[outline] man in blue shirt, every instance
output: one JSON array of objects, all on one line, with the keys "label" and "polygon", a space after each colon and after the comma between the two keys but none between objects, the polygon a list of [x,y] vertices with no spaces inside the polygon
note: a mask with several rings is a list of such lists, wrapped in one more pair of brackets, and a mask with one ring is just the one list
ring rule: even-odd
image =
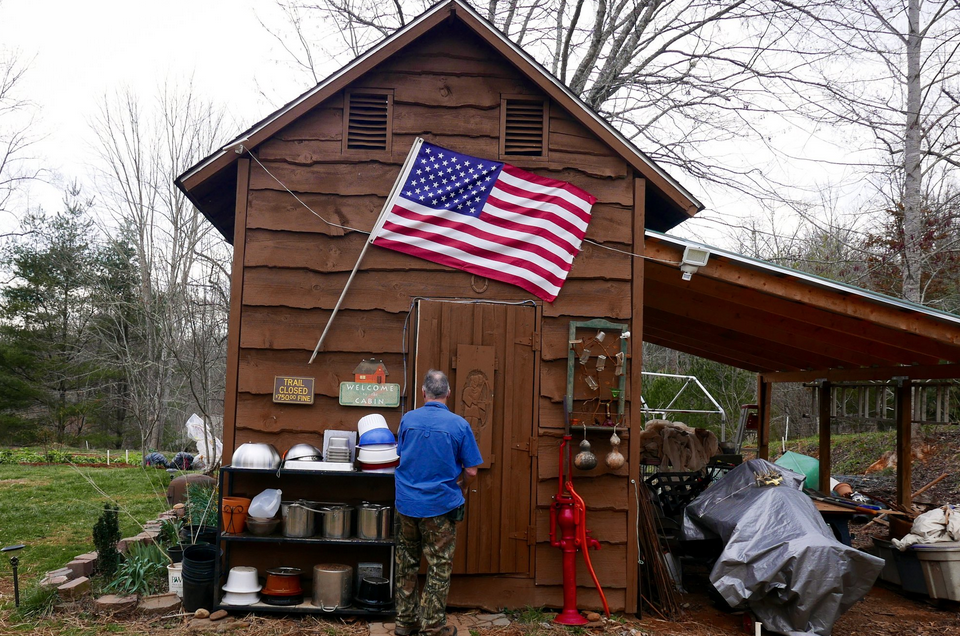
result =
[{"label": "man in blue shirt", "polygon": [[[395,472],[396,496],[396,524],[397,636],[408,636],[417,632],[431,636],[456,636],[456,627],[446,625],[445,607],[449,589],[456,538],[456,523],[463,518],[466,486],[477,476],[477,468],[483,461],[474,435],[467,421],[449,410],[446,403],[451,391],[448,379],[441,371],[429,370],[421,387],[425,405],[403,415],[398,432],[398,449],[400,463]],[[426,582],[418,600],[417,594],[419,566],[423,555],[428,563]]]}]

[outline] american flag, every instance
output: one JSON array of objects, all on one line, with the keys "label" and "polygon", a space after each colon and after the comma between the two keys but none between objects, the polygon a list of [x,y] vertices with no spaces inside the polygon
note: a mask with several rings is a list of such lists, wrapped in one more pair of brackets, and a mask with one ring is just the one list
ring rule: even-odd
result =
[{"label": "american flag", "polygon": [[423,141],[419,149],[400,175],[402,182],[385,206],[386,214],[374,230],[373,244],[485,277],[516,285],[549,302],[556,298],[584,238],[596,197],[568,183],[532,174],[511,165],[462,154]]}]

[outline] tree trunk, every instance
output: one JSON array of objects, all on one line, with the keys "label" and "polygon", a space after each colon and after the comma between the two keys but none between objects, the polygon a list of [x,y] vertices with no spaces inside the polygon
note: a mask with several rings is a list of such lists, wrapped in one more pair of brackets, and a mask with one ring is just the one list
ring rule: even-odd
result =
[{"label": "tree trunk", "polygon": [[922,92],[920,72],[920,64],[922,48],[922,37],[919,32],[920,0],[908,0],[908,26],[906,56],[907,66],[907,100],[906,125],[904,141],[903,228],[902,276],[902,294],[904,299],[918,303],[922,302],[921,291],[922,256],[921,249],[922,232],[921,153],[921,138],[920,115]]}]

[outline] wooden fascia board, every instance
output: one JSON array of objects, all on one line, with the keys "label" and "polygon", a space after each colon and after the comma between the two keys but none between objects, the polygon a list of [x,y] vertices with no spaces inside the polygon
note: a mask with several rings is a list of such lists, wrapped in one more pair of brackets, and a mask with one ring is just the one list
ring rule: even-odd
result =
[{"label": "wooden fascia board", "polygon": [[942,350],[933,355],[929,350],[936,349],[925,340],[918,344],[927,351],[918,352],[913,348],[899,345],[900,334],[890,334],[887,328],[865,323],[862,319],[846,317],[811,306],[748,289],[699,275],[689,282],[680,281],[674,270],[652,263],[648,276],[651,284],[675,290],[673,294],[686,295],[692,302],[699,301],[731,310],[735,306],[753,321],[777,322],[788,333],[821,341],[838,350],[848,351],[855,355],[847,361],[859,360],[858,366],[904,364],[937,364],[941,359]]},{"label": "wooden fascia board", "polygon": [[439,24],[455,13],[455,5],[451,3],[445,7],[435,12],[394,39],[375,49],[368,55],[358,60],[354,66],[332,79],[325,85],[314,93],[305,96],[273,119],[251,133],[247,138],[235,141],[221,150],[222,155],[180,182],[186,193],[192,190],[236,160],[240,155],[234,152],[234,148],[241,143],[246,150],[250,151],[311,110],[343,89],[425,33]]},{"label": "wooden fascia board", "polygon": [[810,371],[799,371],[765,372],[761,374],[764,380],[775,383],[792,382],[796,383],[805,382],[812,382],[822,379],[834,382],[871,381],[888,381],[896,377],[904,377],[915,380],[960,379],[960,364],[942,364],[938,365],[922,365],[877,367],[853,369],[826,369]]},{"label": "wooden fascia board", "polygon": [[[862,351],[854,351],[842,346],[842,334],[832,334],[787,317],[770,314],[718,299],[704,299],[693,293],[677,293],[673,288],[648,279],[647,284],[648,293],[646,305],[674,315],[686,317],[702,323],[708,323],[739,334],[744,340],[761,339],[771,346],[806,354],[811,362],[799,366],[803,368],[818,368],[822,366],[868,366],[874,364],[895,364],[904,360],[887,360]],[[834,360],[834,364],[824,365],[826,360]]]},{"label": "wooden fascia board", "polygon": [[766,341],[757,334],[738,331],[719,326],[712,320],[704,320],[676,314],[646,305],[645,312],[650,326],[701,343],[702,351],[738,350],[757,359],[767,361],[760,369],[768,371],[795,369],[828,368],[842,365],[835,359],[830,357],[816,356],[779,343]]},{"label": "wooden fascia board", "polygon": [[[898,307],[886,307],[881,301],[832,290],[820,289],[801,281],[740,266],[721,257],[712,256],[707,265],[699,270],[694,276],[704,276],[772,296],[812,306],[835,315],[863,321],[899,332],[905,336],[900,342],[902,348],[928,355],[938,355],[931,350],[944,345],[960,348],[960,329],[942,323],[933,318]],[[650,259],[679,262],[682,252],[676,248],[657,240],[648,240],[646,255]]]},{"label": "wooden fascia board", "polygon": [[516,53],[514,49],[500,37],[490,31],[489,27],[478,21],[467,12],[457,12],[457,17],[469,26],[482,39],[504,56],[531,81],[562,107],[576,120],[597,136],[641,175],[665,194],[681,210],[691,219],[699,210],[699,206],[689,198],[641,157],[596,119],[585,112],[583,107],[571,98],[542,72]]}]

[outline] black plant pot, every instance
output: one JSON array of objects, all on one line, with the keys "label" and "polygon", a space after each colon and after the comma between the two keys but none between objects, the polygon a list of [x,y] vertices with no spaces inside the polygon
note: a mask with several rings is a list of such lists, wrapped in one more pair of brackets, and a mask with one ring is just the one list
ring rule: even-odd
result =
[{"label": "black plant pot", "polygon": [[185,544],[213,544],[217,543],[218,529],[214,526],[196,526],[190,525],[183,528],[180,533],[181,539]]},{"label": "black plant pot", "polygon": [[167,548],[167,554],[173,563],[181,563],[183,558],[183,546],[178,545]]}]

